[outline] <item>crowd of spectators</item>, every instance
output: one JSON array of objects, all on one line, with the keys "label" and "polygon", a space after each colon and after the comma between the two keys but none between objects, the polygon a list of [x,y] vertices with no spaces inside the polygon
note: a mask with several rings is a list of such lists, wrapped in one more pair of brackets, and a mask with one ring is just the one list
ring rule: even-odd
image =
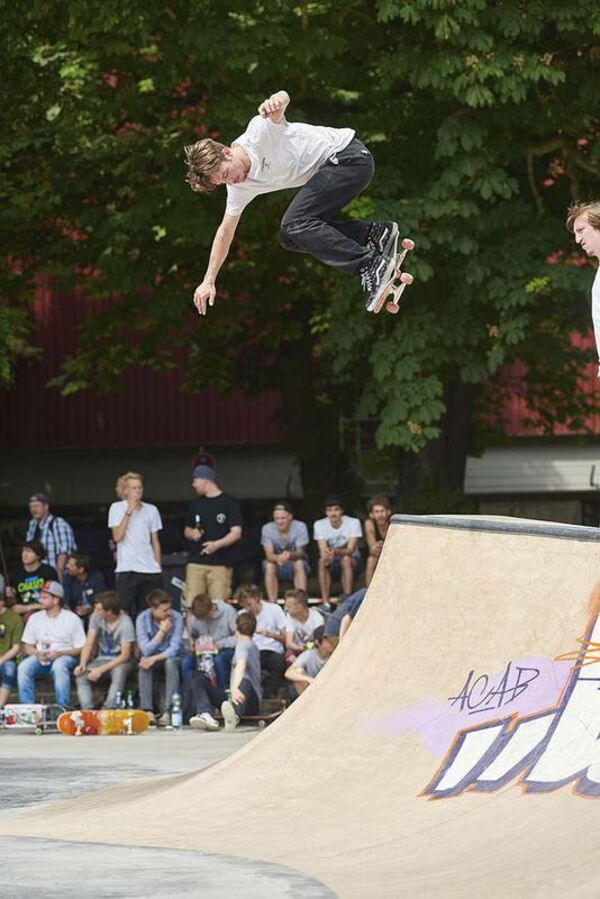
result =
[{"label": "crowd of spectators", "polygon": [[[186,717],[192,727],[208,731],[220,728],[216,716],[219,710],[227,728],[234,728],[241,718],[259,715],[264,699],[294,700],[312,683],[347,632],[363,600],[378,563],[391,518],[391,505],[385,496],[376,496],[368,501],[366,523],[345,513],[343,499],[334,493],[326,497],[323,516],[312,527],[319,592],[318,609],[309,603],[310,541],[308,524],[296,519],[288,501],[274,503],[271,520],[262,526],[264,592],[256,584],[242,584],[231,596],[236,543],[242,539],[243,520],[239,502],[220,488],[212,460],[202,457],[192,471],[192,498],[182,532],[189,548],[179,611],[164,586],[160,537],[162,518],[156,506],[145,501],[143,475],[129,471],[115,482],[116,499],[108,511],[109,545],[115,561],[114,589],[108,589],[103,573],[94,569],[88,555],[78,552],[74,531],[68,522],[52,513],[47,495],[34,492],[29,501],[30,520],[19,553],[21,562],[5,574],[0,585],[0,707],[16,689],[20,703],[35,703],[37,680],[44,677],[52,683],[56,703],[69,709],[75,699],[81,708],[118,708],[128,689],[156,724],[168,726],[175,694],[182,696]],[[342,594],[337,604],[331,602],[332,585],[339,579]],[[357,581],[363,574],[366,587],[356,590]]]}]

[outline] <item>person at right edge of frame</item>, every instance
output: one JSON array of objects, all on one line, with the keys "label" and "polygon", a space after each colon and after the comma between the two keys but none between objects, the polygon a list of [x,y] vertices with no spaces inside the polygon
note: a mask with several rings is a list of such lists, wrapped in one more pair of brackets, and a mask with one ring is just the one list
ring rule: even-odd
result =
[{"label": "person at right edge of frame", "polygon": [[242,134],[227,146],[208,137],[184,148],[188,170],[185,178],[194,192],[207,193],[226,184],[227,198],[225,213],[213,240],[208,266],[203,280],[194,293],[194,303],[201,316],[215,303],[217,275],[226,259],[243,211],[256,196],[278,190],[300,188],[280,221],[279,241],[284,249],[309,255],[329,266],[360,278],[367,311],[375,311],[395,268],[395,259],[390,257],[389,250],[398,234],[398,224],[392,221],[364,221],[337,218],[341,210],[367,187],[374,174],[374,161],[370,151],[351,128],[338,128],[287,121],[285,113],[291,99],[285,90],[279,90],[264,100]]},{"label": "person at right edge of frame", "polygon": [[[587,203],[575,202],[568,207],[567,226],[572,232],[576,243],[580,245],[587,255],[600,259],[600,200]],[[592,288],[592,318],[599,363],[596,376],[600,379],[600,268],[598,266]]]}]

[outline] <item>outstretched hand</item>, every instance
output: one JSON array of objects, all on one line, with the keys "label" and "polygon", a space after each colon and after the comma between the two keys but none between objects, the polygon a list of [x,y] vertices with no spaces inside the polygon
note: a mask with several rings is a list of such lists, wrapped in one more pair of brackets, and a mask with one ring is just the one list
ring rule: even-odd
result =
[{"label": "outstretched hand", "polygon": [[200,315],[206,315],[208,306],[213,306],[215,301],[216,293],[216,287],[214,282],[204,280],[194,291],[193,301]]}]

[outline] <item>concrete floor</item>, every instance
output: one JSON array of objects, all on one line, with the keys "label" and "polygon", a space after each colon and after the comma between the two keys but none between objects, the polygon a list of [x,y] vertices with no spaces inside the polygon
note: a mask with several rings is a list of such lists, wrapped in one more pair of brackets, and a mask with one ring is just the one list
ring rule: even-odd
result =
[{"label": "concrete floor", "polygon": [[[52,899],[57,896],[84,899],[171,899],[239,899],[332,899],[332,890],[312,878],[288,868],[247,859],[207,853],[16,837],[0,837],[0,856],[2,860],[2,899]],[[231,733],[203,733],[185,729],[181,732],[155,730],[133,737],[104,737],[70,738],[55,734],[34,735],[0,731],[0,765],[2,772],[0,814],[8,815],[134,778],[202,770],[231,754],[257,735],[257,729],[243,728]]]}]

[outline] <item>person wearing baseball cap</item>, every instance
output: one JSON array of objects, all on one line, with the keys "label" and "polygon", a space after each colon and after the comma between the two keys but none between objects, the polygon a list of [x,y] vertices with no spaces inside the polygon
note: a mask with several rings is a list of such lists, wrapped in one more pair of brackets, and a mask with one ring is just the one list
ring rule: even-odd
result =
[{"label": "person wearing baseball cap", "polygon": [[182,599],[188,608],[198,594],[206,594],[213,600],[227,600],[231,594],[231,582],[233,566],[236,558],[234,545],[242,538],[242,515],[238,501],[222,490],[217,483],[215,467],[204,462],[195,466],[192,473],[192,486],[196,494],[189,507],[183,536],[190,542],[185,586]]},{"label": "person wearing baseball cap", "polygon": [[77,545],[72,527],[66,520],[51,513],[49,496],[42,492],[35,492],[29,498],[29,511],[31,516],[26,535],[26,541],[39,541],[44,548],[44,562],[56,569],[59,579],[62,577],[68,555],[77,550]]},{"label": "person wearing baseball cap", "polygon": [[85,633],[81,619],[73,612],[64,608],[64,593],[62,585],[58,581],[48,580],[42,585],[39,598],[42,610],[31,615],[27,622],[22,638],[26,657],[19,665],[17,671],[19,698],[20,703],[31,704],[35,702],[35,679],[41,676],[51,676],[54,686],[56,704],[69,707],[71,703],[71,675],[77,664],[77,660],[85,643]]}]

